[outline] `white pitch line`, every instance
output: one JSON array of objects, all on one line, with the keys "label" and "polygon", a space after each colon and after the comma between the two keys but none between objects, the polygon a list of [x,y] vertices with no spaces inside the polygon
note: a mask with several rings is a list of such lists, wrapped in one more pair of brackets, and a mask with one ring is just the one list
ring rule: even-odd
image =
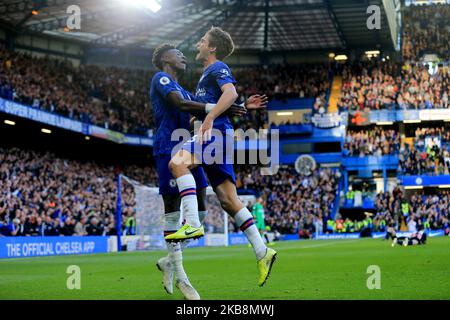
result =
[{"label": "white pitch line", "polygon": [[324,243],[315,244],[308,246],[299,246],[287,248],[283,248],[283,250],[290,250],[301,249],[305,249],[319,247],[334,245],[338,244],[354,242],[359,239],[349,239],[347,240],[342,240]]}]

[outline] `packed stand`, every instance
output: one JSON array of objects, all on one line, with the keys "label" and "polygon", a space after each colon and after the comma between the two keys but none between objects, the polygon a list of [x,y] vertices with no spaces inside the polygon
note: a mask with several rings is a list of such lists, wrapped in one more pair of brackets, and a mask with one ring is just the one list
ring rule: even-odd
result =
[{"label": "packed stand", "polygon": [[432,141],[437,138],[440,142],[445,144],[450,142],[450,128],[443,126],[439,127],[423,128],[417,128],[414,133],[414,146],[417,148],[424,148],[426,145],[426,139],[430,137]]},{"label": "packed stand", "polygon": [[62,115],[72,119],[90,123],[125,133],[132,133],[147,134],[148,129],[153,127],[151,109],[148,95],[149,83],[149,73],[138,71],[124,70],[116,68],[101,68],[82,65],[78,68],[73,67],[70,62],[46,58],[36,58],[24,53],[10,51],[0,47],[0,96],[4,98]]},{"label": "packed stand", "polygon": [[444,230],[448,235],[450,230],[448,222],[450,218],[450,191],[436,191],[431,195],[427,195],[417,192],[411,195],[408,200],[404,193],[397,187],[392,192],[379,193],[376,198],[376,214],[373,220],[373,231],[380,232],[384,232],[389,226],[399,230],[403,227],[404,229],[413,232],[419,231],[420,229],[431,230]]},{"label": "packed stand", "polygon": [[[81,65],[76,68],[70,62],[47,58],[37,58],[24,53],[10,51],[0,46],[0,97],[59,114],[77,120],[124,133],[147,135],[154,125],[149,94],[150,79],[155,71],[124,69],[113,67],[102,67],[91,65]],[[253,94],[266,94],[270,99],[313,98],[315,111],[325,106],[330,86],[330,71],[326,65],[271,65],[240,68],[233,68],[233,74],[237,81],[237,90],[240,95],[241,102]],[[235,127],[246,129],[267,128],[267,112],[261,111],[251,111],[244,117],[235,117],[231,119]],[[195,87],[201,75],[201,67],[195,66],[180,79],[181,85],[191,92],[195,92]]]},{"label": "packed stand", "polygon": [[392,155],[398,153],[400,149],[400,136],[398,132],[394,130],[384,130],[379,127],[374,127],[373,129],[356,131],[348,130],[346,134],[345,142],[343,150],[345,156],[357,156],[361,157],[370,156],[377,156]]},{"label": "packed stand", "polygon": [[392,61],[367,61],[346,65],[342,71],[343,81],[340,97],[338,101],[338,107],[341,112],[348,111],[387,110],[392,110],[449,108],[450,80],[450,68],[439,67],[435,74],[431,75],[426,66],[419,64],[403,64]]},{"label": "packed stand", "polygon": [[322,228],[330,216],[334,207],[338,182],[338,173],[330,169],[325,169],[315,170],[312,175],[306,176],[299,174],[291,167],[281,167],[275,175],[261,175],[259,168],[247,167],[242,166],[238,169],[236,174],[238,191],[254,193],[261,195],[264,201],[263,205],[265,210],[266,222],[273,232],[278,232],[282,234],[294,234],[298,233],[301,237],[313,234],[317,227],[318,222]]},{"label": "packed stand", "polygon": [[[61,159],[50,153],[42,153],[14,148],[0,149],[0,234],[8,236],[66,235],[109,235],[116,234],[116,226],[115,222],[117,187],[116,176],[118,172],[116,168],[89,162]],[[135,234],[135,207],[133,186],[124,183],[122,191],[122,209],[123,233],[128,234]],[[143,177],[144,182],[152,182],[154,186],[156,174],[152,167],[142,168],[131,166],[123,172],[135,178]]]},{"label": "packed stand", "polygon": [[405,144],[404,149],[399,155],[399,170],[401,174],[408,175],[446,175],[450,174],[450,132],[444,127],[440,127],[436,128],[417,128],[415,132],[414,145]]}]

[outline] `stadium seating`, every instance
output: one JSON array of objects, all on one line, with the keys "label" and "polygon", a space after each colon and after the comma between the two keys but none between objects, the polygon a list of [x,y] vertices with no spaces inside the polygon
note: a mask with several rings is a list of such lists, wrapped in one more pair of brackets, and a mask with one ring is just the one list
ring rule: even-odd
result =
[{"label": "stadium seating", "polygon": [[[370,113],[385,110],[391,111],[449,109],[450,79],[450,34],[442,25],[450,21],[450,5],[421,8],[412,6],[405,9],[401,59],[361,59],[343,64],[279,64],[233,68],[233,74],[238,81],[236,86],[242,100],[257,92],[267,94],[277,110],[289,105],[310,105],[313,113],[327,107],[333,76],[342,87],[334,88],[332,107],[342,113],[360,111]],[[3,235],[115,234],[115,198],[117,193],[115,167],[60,158],[53,154],[15,148],[2,148],[0,152],[0,229]],[[75,68],[69,63],[47,58],[39,58],[0,47],[0,97],[64,116],[124,133],[145,135],[154,127],[152,111],[148,96],[149,82],[155,70],[134,70],[86,65]],[[258,168],[236,167],[237,184],[240,192],[263,196],[267,223],[273,231],[309,238],[316,232],[358,232],[362,228],[350,227],[351,221],[337,215],[342,180],[336,170],[320,168],[310,176],[299,175],[292,167],[282,167],[275,176],[261,176]],[[450,175],[450,131],[444,126],[417,127],[412,134],[403,137],[397,123],[387,129],[369,120],[371,127],[348,128],[342,141],[342,168],[349,172],[356,171],[358,178],[372,178],[373,172],[390,170],[399,176]],[[432,195],[416,192],[408,196],[397,186],[392,191],[363,196],[361,208],[374,208],[373,231],[383,231],[392,218],[399,227],[414,219],[436,230],[448,225],[450,193],[444,190]],[[269,128],[278,129],[285,135],[311,135],[315,130],[314,124],[291,121],[275,125],[270,123],[266,112],[252,111],[244,117],[232,117],[233,126],[245,129]],[[157,186],[155,168],[134,166],[121,169],[129,176],[150,185]],[[217,204],[208,208],[207,230],[215,230],[223,224],[221,211]],[[134,207],[132,189],[124,188],[123,220],[132,219]],[[185,75],[181,84],[193,92],[201,70],[196,66]],[[430,66],[420,62],[424,54],[437,54],[444,62],[430,75]],[[354,198],[349,198],[342,207],[354,207]],[[229,230],[237,231],[231,220]],[[341,227],[332,226],[339,219]]]},{"label": "stadium seating", "polygon": [[[102,235],[116,234],[115,220],[117,191],[116,178],[116,168],[91,162],[84,163],[79,161],[59,158],[53,154],[15,148],[0,148],[0,212],[1,234],[5,236],[50,235]],[[125,174],[144,183],[155,185],[156,173],[152,167],[145,168],[134,166],[122,168]],[[133,188],[125,185],[122,193],[122,213],[124,222],[134,218],[134,204]]]},{"label": "stadium seating", "polygon": [[404,13],[404,20],[402,53],[405,60],[417,61],[424,54],[437,54],[445,61],[450,60],[450,34],[447,27],[450,16],[450,6],[437,4],[430,6],[410,6],[405,8]]}]

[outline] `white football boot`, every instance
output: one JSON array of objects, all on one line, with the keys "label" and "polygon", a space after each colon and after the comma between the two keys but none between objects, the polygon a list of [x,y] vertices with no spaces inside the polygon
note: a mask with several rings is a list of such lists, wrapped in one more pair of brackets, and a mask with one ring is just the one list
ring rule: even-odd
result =
[{"label": "white football boot", "polygon": [[198,293],[195,289],[190,283],[187,279],[185,280],[177,280],[176,282],[176,286],[182,293],[186,300],[200,300],[200,297]]},{"label": "white football boot", "polygon": [[159,270],[163,273],[163,284],[164,288],[168,294],[173,294],[173,282],[172,277],[173,279],[173,274],[170,262],[168,257],[166,256],[164,257],[159,259],[156,265]]}]

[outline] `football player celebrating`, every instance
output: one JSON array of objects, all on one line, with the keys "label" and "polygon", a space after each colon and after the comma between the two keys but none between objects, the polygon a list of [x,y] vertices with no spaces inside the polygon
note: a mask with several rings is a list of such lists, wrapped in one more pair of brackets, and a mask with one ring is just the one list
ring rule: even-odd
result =
[{"label": "football player celebrating", "polygon": [[[196,236],[203,235],[204,231],[198,216],[198,204],[196,195],[197,185],[191,170],[200,164],[204,169],[223,209],[234,219],[246,236],[253,248],[257,261],[257,266],[259,274],[258,285],[263,286],[268,278],[277,254],[273,249],[266,247],[255,224],[251,214],[238,197],[235,182],[235,176],[232,163],[233,151],[229,147],[229,141],[233,142],[233,138],[230,132],[233,128],[226,112],[238,97],[235,86],[235,81],[228,66],[222,60],[229,56],[234,50],[234,44],[229,34],[218,27],[213,27],[205,34],[197,44],[198,52],[196,59],[204,64],[204,71],[197,86],[196,99],[207,104],[207,115],[198,118],[203,121],[195,139],[192,139],[182,146],[181,150],[170,160],[169,167],[177,182],[181,198],[181,205],[186,222],[177,232],[167,236],[165,240],[182,240]],[[208,155],[204,150],[214,150],[215,155],[213,163],[205,159]]]},{"label": "football player celebrating", "polygon": [[[165,214],[164,236],[169,235],[180,228],[180,198],[176,182],[168,167],[172,152],[178,142],[171,140],[172,134],[177,129],[190,130],[190,113],[199,116],[205,113],[206,104],[196,102],[194,97],[178,84],[178,78],[185,72],[187,65],[185,56],[171,44],[162,44],[154,50],[152,62],[159,71],[154,76],[151,83],[150,96],[155,118],[156,130],[153,149],[159,180],[159,191],[163,198]],[[197,292],[190,283],[183,267],[182,260],[182,248],[186,243],[167,242],[168,255],[158,260],[157,266],[163,273],[163,281],[164,287],[169,294],[173,294],[173,272],[176,277],[176,285],[187,299],[195,300],[200,298]],[[203,221],[207,214],[205,200],[207,182],[202,167],[192,169],[192,175],[199,190],[196,193],[200,220]],[[246,101],[248,107],[256,109],[264,106],[267,100],[265,96],[254,95]],[[247,112],[243,106],[234,105],[229,109],[228,114],[241,116]]]}]

